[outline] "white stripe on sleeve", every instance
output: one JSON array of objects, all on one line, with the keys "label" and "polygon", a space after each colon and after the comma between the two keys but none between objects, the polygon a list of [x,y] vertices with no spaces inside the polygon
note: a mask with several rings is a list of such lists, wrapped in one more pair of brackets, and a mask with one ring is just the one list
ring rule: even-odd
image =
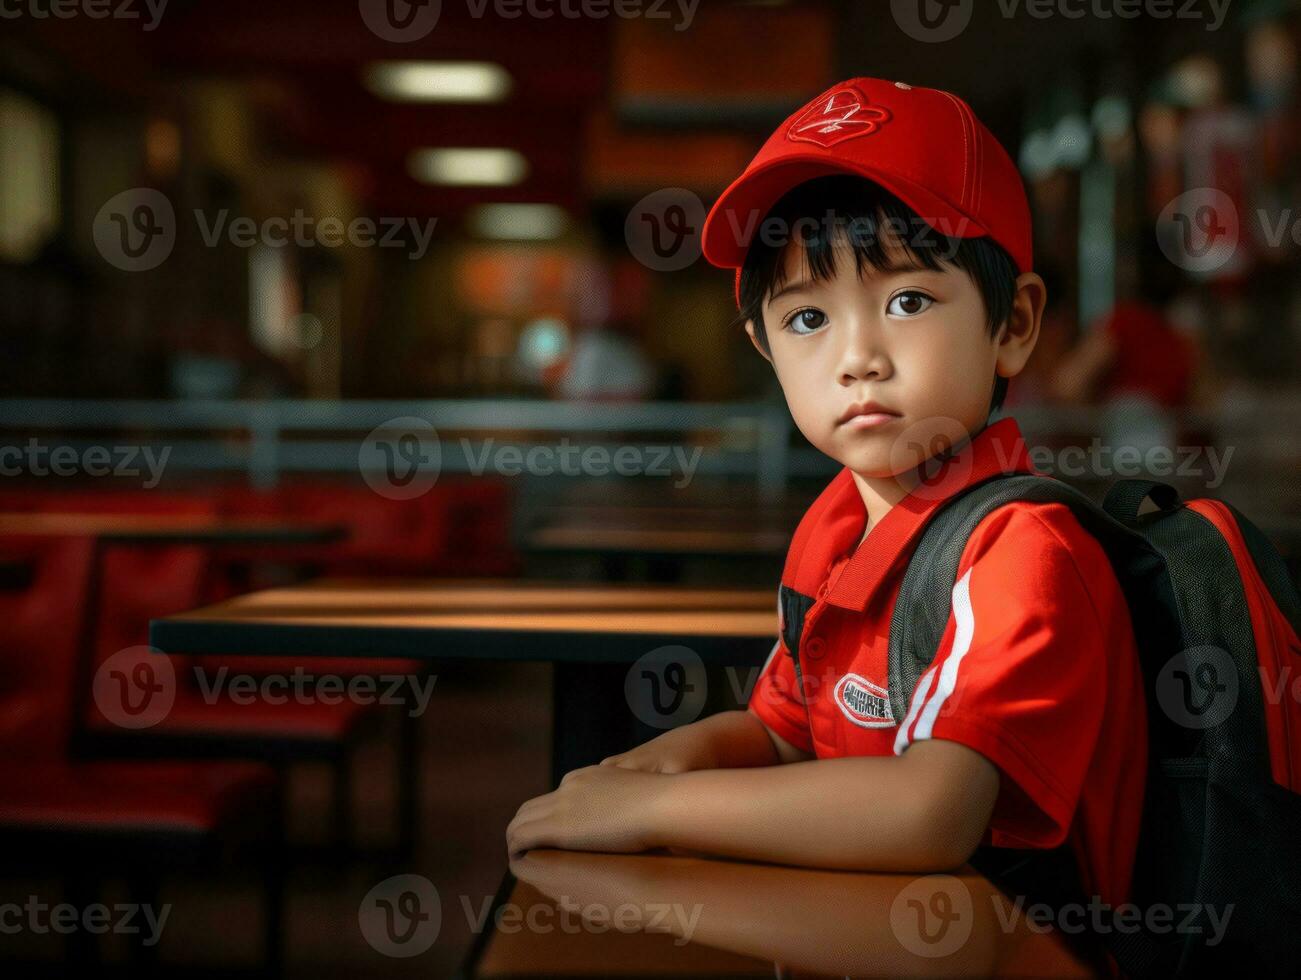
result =
[{"label": "white stripe on sleeve", "polygon": [[919,680],[908,712],[897,732],[893,750],[896,755],[901,754],[903,750],[909,743],[907,734],[930,691],[936,669],[933,664],[922,676]]},{"label": "white stripe on sleeve", "polygon": [[[916,727],[913,731],[912,740],[930,739],[935,722],[947,699],[956,688],[957,676],[962,660],[970,649],[974,634],[974,614],[970,597],[970,585],[971,569],[955,584],[952,594],[952,609],[956,622],[955,635],[950,653],[941,666],[935,691],[931,694],[928,683],[924,690],[921,682],[908,717],[896,737],[895,754],[900,754],[909,742],[908,733],[913,716],[917,715]],[[918,707],[924,699],[925,705],[918,714]],[[936,667],[932,666],[929,673],[934,673]]]}]

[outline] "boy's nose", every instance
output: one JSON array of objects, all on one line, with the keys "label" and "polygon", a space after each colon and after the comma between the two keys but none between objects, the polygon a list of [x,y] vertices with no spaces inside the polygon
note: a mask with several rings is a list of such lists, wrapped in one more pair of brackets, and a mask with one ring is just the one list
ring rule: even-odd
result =
[{"label": "boy's nose", "polygon": [[866,379],[883,380],[892,373],[891,363],[880,343],[880,339],[872,329],[860,327],[847,332],[844,348],[841,353],[840,380],[841,384],[852,384]]}]

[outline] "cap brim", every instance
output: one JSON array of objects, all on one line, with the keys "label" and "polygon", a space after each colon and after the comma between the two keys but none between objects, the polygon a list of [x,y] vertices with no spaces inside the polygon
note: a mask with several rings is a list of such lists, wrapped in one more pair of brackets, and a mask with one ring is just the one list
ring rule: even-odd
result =
[{"label": "cap brim", "polygon": [[988,233],[978,222],[923,186],[894,174],[880,172],[868,165],[829,160],[817,154],[790,154],[745,172],[722,193],[709,212],[702,231],[702,251],[708,262],[720,268],[740,268],[750,245],[758,235],[761,223],[773,206],[790,189],[810,179],[837,174],[851,174],[872,180],[900,199],[935,230],[949,237],[964,238],[980,237]]}]

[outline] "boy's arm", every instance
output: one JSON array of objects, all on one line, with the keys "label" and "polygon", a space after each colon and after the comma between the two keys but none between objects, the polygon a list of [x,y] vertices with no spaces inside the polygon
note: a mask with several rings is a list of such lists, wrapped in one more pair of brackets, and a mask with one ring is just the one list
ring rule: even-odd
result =
[{"label": "boy's arm", "polygon": [[[892,756],[849,757],[758,768],[690,772],[669,776],[607,766],[576,770],[555,793],[524,803],[508,831],[513,853],[541,845],[620,851],[659,846],[834,868],[925,870],[962,864],[983,839],[998,846],[1055,848],[1067,838],[1099,750],[1111,753],[1118,794],[1131,801],[1140,790],[1146,753],[1130,752],[1114,732],[1121,730],[1141,748],[1146,738],[1141,683],[1125,597],[1101,547],[1061,504],[1010,505],[993,513],[971,537],[952,596],[951,637],[914,693],[909,713],[897,733]],[[802,705],[768,697],[762,678],[750,706],[789,741],[799,736]],[[769,666],[784,669],[789,658],[773,657]],[[1124,892],[1124,876],[1113,887]]]},{"label": "boy's arm", "polygon": [[629,751],[605,759],[600,764],[654,773],[673,774],[702,769],[743,768],[781,764],[810,759],[811,755],[793,746],[770,729],[754,713],[744,710],[732,710],[718,713],[694,723],[671,730]]},{"label": "boy's arm", "polygon": [[758,768],[706,770],[669,775],[627,771],[616,767],[591,767],[571,772],[556,791],[523,804],[507,831],[508,849],[514,857],[536,847],[621,851],[674,847],[734,857],[813,867],[894,871],[928,871],[955,868],[967,861],[985,834],[998,793],[999,771],[979,753],[956,742],[935,739],[914,745],[898,757],[845,757]]}]

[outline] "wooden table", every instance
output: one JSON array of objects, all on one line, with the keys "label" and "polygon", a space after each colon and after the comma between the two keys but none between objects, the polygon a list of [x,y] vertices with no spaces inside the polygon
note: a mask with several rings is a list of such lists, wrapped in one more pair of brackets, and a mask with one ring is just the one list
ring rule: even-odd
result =
[{"label": "wooden table", "polygon": [[469,581],[326,579],[300,586],[261,591],[151,623],[150,645],[166,653],[196,655],[219,653],[304,656],[395,657],[428,660],[498,660],[550,662],[554,665],[553,778],[629,746],[620,742],[636,727],[623,691],[629,666],[649,652],[667,646],[687,646],[705,666],[758,666],[772,649],[777,625],[774,589],[701,589],[687,587]]},{"label": "wooden table", "polygon": [[[459,975],[466,978],[617,977],[862,977],[939,976],[1084,977],[1094,973],[1057,933],[1040,931],[985,879],[969,868],[941,876],[820,871],[662,854],[620,855],[538,850],[514,862],[490,918]],[[921,917],[939,910],[949,921]]]}]

